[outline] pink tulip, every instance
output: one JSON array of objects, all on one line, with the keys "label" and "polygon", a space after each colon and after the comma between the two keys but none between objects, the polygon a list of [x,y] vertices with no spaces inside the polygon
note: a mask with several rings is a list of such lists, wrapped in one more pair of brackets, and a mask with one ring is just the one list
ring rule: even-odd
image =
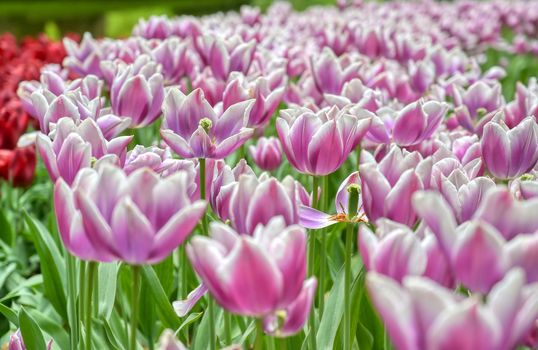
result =
[{"label": "pink tulip", "polygon": [[345,108],[341,110],[336,107],[322,109],[316,113],[306,108],[291,109],[281,111],[281,118],[277,118],[277,132],[288,160],[295,169],[303,173],[314,175],[327,175],[337,170],[347,158],[351,151],[358,145],[370,126],[372,119],[372,113],[362,109]]},{"label": "pink tulip", "polygon": [[260,138],[255,146],[253,145],[249,146],[249,152],[256,165],[262,170],[271,171],[276,169],[280,166],[282,159],[282,148],[278,139],[274,137],[267,138],[264,137]]},{"label": "pink tulip", "polygon": [[192,91],[189,95],[185,95],[178,89],[171,89],[166,97],[163,108],[164,118],[161,133],[164,141],[179,155],[186,158],[211,158],[218,159],[225,158],[243,144],[252,134],[253,130],[245,127],[253,101],[249,100],[234,104],[228,108],[221,114],[217,113],[204,97],[204,93],[199,89]]},{"label": "pink tulip", "polygon": [[73,183],[74,179],[80,170],[91,166],[93,160],[102,161],[107,161],[111,160],[123,164],[125,157],[127,147],[133,136],[123,136],[107,141],[96,123],[91,119],[86,119],[77,126],[71,118],[63,118],[58,121],[55,132],[53,134],[54,140],[43,134],[37,135],[37,148],[43,160],[51,179],[55,182],[57,179],[62,178],[69,184]]},{"label": "pink tulip", "polygon": [[481,142],[483,159],[487,167],[491,174],[500,179],[507,179],[519,176],[531,170],[538,163],[538,125],[534,116],[527,117],[518,125],[510,130],[503,121],[503,114],[499,113],[485,126]]},{"label": "pink tulip", "polygon": [[431,159],[423,159],[417,152],[409,153],[394,146],[384,158],[378,163],[374,161],[363,162],[360,166],[362,196],[365,214],[371,222],[383,217],[388,218],[397,222],[412,226],[416,220],[416,216],[411,204],[411,197],[415,191],[423,189],[425,180],[429,180],[429,171],[431,167]]},{"label": "pink tulip", "polygon": [[100,261],[120,260],[133,265],[158,263],[167,256],[184,241],[197,224],[204,213],[206,206],[204,201],[191,202],[188,194],[189,182],[189,175],[183,171],[162,179],[148,168],[139,169],[127,176],[120,168],[108,164],[104,164],[96,170],[83,168],[71,189],[62,179],[58,181],[55,187],[55,206],[60,234],[68,250],[82,259]]},{"label": "pink tulip", "polygon": [[[279,336],[294,334],[302,328],[309,313],[316,287],[315,277],[304,281],[306,274],[306,232],[298,226],[287,226],[282,218],[275,218],[263,226],[258,226],[252,236],[240,235],[227,225],[216,223],[211,224],[210,237],[195,236],[187,247],[187,253],[195,270],[218,303],[227,311],[245,316],[252,316],[264,319],[264,327],[266,332]],[[285,315],[283,320],[280,315]]]},{"label": "pink tulip", "polygon": [[378,311],[396,348],[412,350],[421,349],[499,350],[516,348],[522,344],[538,316],[538,287],[534,285],[525,286],[525,279],[521,270],[513,269],[495,286],[489,294],[486,302],[482,303],[479,298],[463,298],[427,279],[420,277],[407,277],[401,286],[389,278],[370,272],[367,277],[367,286],[375,307]]},{"label": "pink tulip", "polygon": [[357,62],[346,64],[345,60],[341,58],[337,58],[333,51],[329,48],[325,47],[319,56],[311,59],[311,68],[312,74],[316,87],[320,93],[339,94],[342,90],[344,83],[354,78],[358,77],[358,69],[360,64]]},{"label": "pink tulip", "polygon": [[[10,336],[9,344],[8,345],[7,350],[25,350],[27,349],[22,336],[20,329],[17,330],[17,331]],[[51,350],[53,341],[51,339],[47,345],[47,346],[46,350]]]},{"label": "pink tulip", "polygon": [[401,146],[408,146],[415,145],[429,138],[436,130],[440,126],[442,122],[448,106],[445,104],[434,101],[430,101],[424,102],[421,100],[408,105],[398,113],[394,124],[393,133],[393,138],[396,143]]}]

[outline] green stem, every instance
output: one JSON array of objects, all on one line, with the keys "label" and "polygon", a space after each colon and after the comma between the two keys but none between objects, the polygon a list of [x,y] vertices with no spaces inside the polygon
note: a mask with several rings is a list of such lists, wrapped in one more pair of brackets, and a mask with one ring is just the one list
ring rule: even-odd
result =
[{"label": "green stem", "polygon": [[359,144],[356,149],[357,166],[357,170],[358,170],[360,166],[361,154],[362,148],[361,150],[361,145]]},{"label": "green stem", "polygon": [[[345,248],[345,255],[344,270],[345,276],[344,303],[345,307],[344,312],[344,350],[351,350],[352,345],[351,336],[351,262],[353,247],[354,225],[352,222],[348,222],[346,227]],[[359,189],[358,185],[351,185],[346,189],[349,193],[348,210],[349,216],[356,216],[359,198]]]},{"label": "green stem", "polygon": [[209,314],[209,331],[210,341],[209,339],[210,346],[210,350],[216,350],[216,343],[215,322],[214,301],[213,299],[209,294],[208,297],[208,307],[207,311]]},{"label": "green stem", "polygon": [[[324,290],[326,271],[327,260],[326,247],[327,236],[328,230],[322,228],[321,237],[321,241],[320,268],[318,290],[318,302],[319,318],[321,319],[323,314],[324,306]],[[329,175],[323,177],[322,182],[322,204],[321,208],[328,213],[329,210],[328,206],[329,194]]]},{"label": "green stem", "polygon": [[254,347],[254,350],[264,350],[264,337],[263,326],[263,322],[261,319],[257,319],[256,322],[256,335]]},{"label": "green stem", "polygon": [[[86,262],[81,260],[80,259],[79,266],[79,299],[78,301],[79,323],[86,319],[84,314],[85,308],[85,301],[87,289],[86,284],[87,283],[86,276]],[[80,349],[83,349],[83,341],[79,342]]]},{"label": "green stem", "polygon": [[130,330],[131,328],[130,337],[130,350],[136,350],[137,342],[136,343],[138,316],[139,303],[140,281],[140,266],[136,265],[132,265],[133,288],[132,292],[131,307],[131,317]]},{"label": "green stem", "polygon": [[226,344],[224,345],[228,346],[232,345],[231,323],[231,316],[229,312],[224,311],[224,320],[225,338]]},{"label": "green stem", "polygon": [[[206,196],[206,159],[204,158],[199,158],[199,172],[200,194],[200,199],[205,200]],[[202,227],[203,233],[204,235],[208,235],[208,228],[207,215],[202,216]]]},{"label": "green stem", "polygon": [[92,313],[93,317],[97,317],[99,312],[99,272],[98,265],[97,263],[96,270],[94,276],[94,285],[93,290],[94,288],[93,299],[93,309]]},{"label": "green stem", "polygon": [[344,312],[344,350],[350,350],[351,348],[350,339],[351,341],[351,334],[350,330],[351,324],[351,303],[350,299],[351,287],[351,259],[353,243],[353,224],[348,222],[346,230],[345,257],[345,286],[344,303],[345,307]]},{"label": "green stem", "polygon": [[97,266],[97,263],[92,261],[88,263],[87,281],[87,295],[84,302],[85,306],[84,312],[85,314],[85,349],[90,350],[92,342],[92,300],[92,296],[94,285],[95,274]]},{"label": "green stem", "polygon": [[68,309],[69,307],[68,319],[70,328],[70,345],[71,349],[76,349],[78,345],[79,332],[78,327],[79,323],[77,314],[76,289],[76,261],[74,257],[70,253],[66,252],[67,265],[68,275]]},{"label": "green stem", "polygon": [[[314,259],[316,248],[315,241],[316,243],[315,230],[311,230],[310,235],[308,251],[308,276],[314,276]],[[310,346],[311,350],[315,350],[317,348],[316,341],[316,326],[315,303],[312,303],[312,308],[310,312],[309,319],[309,329],[310,327],[309,336]],[[318,188],[319,178],[313,175],[312,180],[313,185],[312,194],[312,207],[317,209],[318,205]]]}]

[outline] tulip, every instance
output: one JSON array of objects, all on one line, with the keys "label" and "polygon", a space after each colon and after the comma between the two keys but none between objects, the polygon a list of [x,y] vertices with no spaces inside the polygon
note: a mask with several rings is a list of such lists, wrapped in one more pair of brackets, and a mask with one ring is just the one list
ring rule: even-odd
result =
[{"label": "tulip", "polygon": [[373,273],[368,274],[366,284],[375,307],[379,313],[396,348],[401,349],[433,349],[496,350],[517,348],[524,340],[538,316],[538,287],[534,285],[525,286],[525,279],[521,270],[513,269],[490,291],[486,303],[482,303],[478,298],[463,298],[427,279],[420,277],[407,277],[401,285],[386,277]]},{"label": "tulip", "polygon": [[[27,349],[22,336],[20,329],[17,330],[17,331],[10,336],[9,344],[8,345],[7,350],[25,350]],[[51,350],[53,341],[51,339],[47,345],[47,346],[46,350]]]},{"label": "tulip", "polygon": [[268,124],[273,114],[282,100],[285,92],[285,80],[281,86],[271,89],[269,80],[264,77],[259,77],[252,81],[248,81],[245,77],[239,74],[232,74],[230,78],[231,80],[227,85],[222,97],[223,103],[223,107],[225,110],[234,104],[243,101],[253,98],[255,99],[253,106],[248,115],[248,119],[247,126],[254,128],[263,128]]},{"label": "tulip", "polygon": [[164,40],[152,49],[148,48],[149,53],[155,62],[161,64],[163,76],[165,81],[165,85],[177,84],[180,80],[182,76],[186,75],[194,70],[193,62],[189,60],[188,51],[189,53],[190,45],[186,42],[182,42],[177,38],[168,38],[170,39]]},{"label": "tulip", "polygon": [[187,348],[178,340],[177,340],[175,335],[173,331],[168,329],[164,330],[160,337],[159,341],[159,345],[158,349],[161,350],[187,350]]},{"label": "tulip", "polygon": [[280,165],[282,160],[282,150],[279,139],[274,137],[267,138],[263,137],[258,140],[257,145],[250,145],[249,150],[250,154],[255,163],[259,168],[263,170],[270,171],[277,169]]},{"label": "tulip", "polygon": [[279,336],[286,336],[298,332],[303,326],[309,313],[316,287],[315,277],[304,281],[306,273],[306,232],[296,225],[287,226],[282,217],[276,217],[264,225],[258,226],[252,236],[241,235],[228,226],[215,222],[211,224],[210,237],[195,236],[187,247],[187,253],[194,269],[219,305],[229,312],[245,316],[251,316],[263,319],[265,332]]},{"label": "tulip", "polygon": [[170,162],[165,162],[172,157],[169,151],[155,146],[145,147],[141,145],[136,145],[133,150],[128,151],[123,169],[127,175],[140,168],[146,167],[151,169],[158,173],[162,173],[174,164]]},{"label": "tulip", "polygon": [[431,136],[441,124],[448,107],[446,104],[433,101],[424,102],[420,101],[409,104],[405,108],[401,110],[396,118],[393,130],[393,138],[396,143],[401,146],[409,146],[418,144]]},{"label": "tulip", "polygon": [[110,89],[110,101],[113,112],[118,116],[131,118],[131,127],[143,127],[152,123],[159,117],[164,97],[164,89],[163,76],[159,73],[152,70],[145,71],[143,66],[138,73],[136,65],[130,65],[117,71],[112,82]]},{"label": "tulip", "polygon": [[324,97],[327,102],[332,105],[336,105],[340,108],[352,103],[367,110],[375,113],[381,106],[381,95],[379,91],[375,91],[365,86],[360,79],[356,78],[344,83],[341,94],[333,94],[325,93]]},{"label": "tulip", "polygon": [[494,111],[500,107],[503,101],[501,93],[501,87],[498,83],[492,86],[489,85],[481,81],[477,81],[466,90],[461,89],[458,85],[454,91],[454,101],[456,106],[460,106],[466,110],[471,119],[476,119],[480,113],[486,114],[485,113]]},{"label": "tulip", "polygon": [[371,222],[383,217],[388,218],[397,222],[412,226],[416,220],[416,215],[411,205],[411,198],[414,192],[424,188],[425,179],[429,179],[428,170],[431,159],[424,159],[416,152],[409,153],[393,146],[388,154],[378,163],[372,161],[364,162],[359,168],[362,190],[362,198],[366,215]]},{"label": "tulip", "polygon": [[68,56],[63,61],[64,66],[74,71],[78,74],[84,76],[89,74],[93,74],[100,77],[101,76],[100,67],[100,61],[104,55],[98,42],[92,37],[91,33],[87,32],[84,34],[80,44],[69,38],[64,38],[63,43]]},{"label": "tulip", "polygon": [[10,150],[0,149],[0,178],[8,182],[15,187],[27,187],[31,185],[34,177],[36,162],[35,148],[31,145],[26,147],[20,147]]},{"label": "tulip", "polygon": [[189,95],[185,95],[178,89],[171,89],[166,97],[163,108],[164,118],[161,133],[164,141],[179,155],[186,158],[211,158],[218,159],[225,158],[243,144],[252,134],[253,130],[245,127],[248,114],[252,105],[252,99],[232,105],[219,115],[206,100],[201,89],[194,90]]},{"label": "tulip", "polygon": [[276,128],[285,153],[292,166],[300,172],[312,175],[327,175],[338,169],[347,158],[351,151],[358,145],[370,126],[372,119],[372,113],[362,109],[345,108],[341,110],[336,107],[323,109],[316,113],[306,108],[281,110],[281,118],[278,118]]},{"label": "tulip", "polygon": [[127,147],[133,136],[125,136],[116,138],[110,141],[106,140],[96,123],[91,119],[86,119],[77,126],[71,118],[61,118],[57,124],[56,129],[52,135],[54,140],[43,134],[39,134],[37,138],[37,148],[43,160],[51,179],[55,182],[58,178],[62,178],[69,184],[73,183],[75,177],[80,170],[91,166],[92,160],[108,160],[111,156],[117,158],[118,163],[123,164],[125,157]]},{"label": "tulip", "polygon": [[[297,224],[299,220],[296,193],[295,182],[292,177],[287,177],[280,183],[277,179],[264,175],[258,177],[251,175],[242,175],[234,186],[228,205],[231,224],[236,231],[242,234],[251,235],[259,224],[266,225],[274,216],[281,216],[287,225]],[[271,202],[266,201],[267,198],[272,198]]]},{"label": "tulip", "polygon": [[245,42],[238,36],[233,36],[227,39],[222,38],[215,36],[204,35],[197,38],[195,45],[205,64],[210,67],[215,77],[226,82],[231,72],[237,71],[247,75],[256,49],[256,41]]},{"label": "tulip", "polygon": [[538,163],[538,125],[534,116],[527,117],[518,125],[510,130],[504,122],[502,113],[498,113],[490,122],[485,125],[481,141],[482,153],[484,161],[490,173],[500,179],[508,179],[517,177],[531,170]]},{"label": "tulip", "polygon": [[524,86],[521,82],[516,82],[516,89],[515,100],[507,104],[504,110],[506,117],[506,124],[511,128],[517,126],[522,120],[528,116],[534,115],[534,116],[538,115],[538,103],[537,82],[535,77],[530,77],[528,87]]},{"label": "tulip", "polygon": [[[100,261],[120,260],[132,265],[149,264],[157,263],[169,255],[176,247],[182,243],[194,228],[204,213],[206,205],[203,201],[192,202],[188,196],[189,176],[186,172],[179,172],[163,179],[147,168],[138,169],[127,176],[121,169],[109,164],[103,164],[96,169],[83,169],[78,175],[71,189],[64,180],[58,181],[55,187],[55,206],[60,234],[68,250],[82,259]],[[94,251],[93,256],[87,255],[90,246]],[[92,243],[86,246],[86,242]]]},{"label": "tulip", "polygon": [[342,90],[344,83],[354,78],[358,77],[359,62],[354,62],[347,65],[342,58],[337,58],[333,51],[326,46],[318,57],[312,58],[310,62],[312,75],[316,87],[320,93],[339,94]]},{"label": "tulip", "polygon": [[357,203],[357,212],[353,213],[347,213],[348,209],[349,196],[348,187],[351,185],[359,185],[360,181],[359,172],[357,171],[349,175],[341,184],[338,189],[335,199],[335,208],[336,214],[328,214],[320,211],[307,205],[300,205],[299,209],[300,221],[301,226],[310,229],[319,229],[341,222],[367,222],[362,206],[361,196],[358,197],[359,201]]}]

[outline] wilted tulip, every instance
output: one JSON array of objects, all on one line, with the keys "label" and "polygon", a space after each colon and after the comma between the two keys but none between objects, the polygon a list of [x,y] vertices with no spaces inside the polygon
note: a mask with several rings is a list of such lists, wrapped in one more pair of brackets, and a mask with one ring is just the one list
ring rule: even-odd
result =
[{"label": "wilted tulip", "polygon": [[482,153],[484,161],[490,173],[500,179],[508,179],[517,177],[531,170],[538,163],[538,125],[534,116],[530,116],[526,118],[518,125],[510,130],[503,121],[503,113],[498,113],[490,122],[485,125],[481,141]]},{"label": "wilted tulip", "polygon": [[214,110],[205,98],[201,89],[194,90],[189,95],[185,95],[178,89],[171,89],[166,97],[163,108],[164,117],[161,133],[164,141],[179,155],[186,158],[211,158],[220,159],[229,155],[244,143],[252,135],[253,130],[245,127],[253,101],[249,100],[232,105],[221,114]]},{"label": "wilted tulip", "polygon": [[211,224],[210,237],[195,236],[187,247],[187,253],[195,270],[218,303],[226,310],[241,315],[263,318],[265,332],[279,336],[286,336],[298,332],[303,326],[308,316],[316,288],[316,281],[314,277],[305,281],[306,271],[306,232],[298,226],[287,226],[281,217],[275,217],[264,226],[259,224],[252,236],[239,234],[227,225],[216,223]]},{"label": "wilted tulip", "polygon": [[257,145],[250,145],[249,150],[250,154],[255,163],[259,168],[263,170],[270,171],[277,169],[280,165],[282,160],[282,150],[280,142],[278,138],[272,137],[267,138],[263,137],[258,140]]},{"label": "wilted tulip", "polygon": [[277,118],[277,132],[288,160],[295,169],[303,173],[314,175],[327,175],[338,169],[347,158],[351,151],[358,145],[370,126],[372,119],[372,113],[363,109],[345,108],[341,110],[337,107],[323,109],[316,113],[306,108],[290,109],[281,111],[281,118]]},{"label": "wilted tulip", "polygon": [[207,204],[203,201],[191,202],[188,193],[190,179],[186,172],[178,172],[166,178],[161,178],[148,168],[137,169],[128,176],[121,169],[109,164],[104,164],[96,169],[84,169],[80,172],[71,189],[63,180],[59,180],[55,187],[55,206],[60,234],[64,243],[69,251],[82,259],[100,261],[120,260],[132,265],[149,264],[157,263],[167,256],[187,238],[204,213]]}]

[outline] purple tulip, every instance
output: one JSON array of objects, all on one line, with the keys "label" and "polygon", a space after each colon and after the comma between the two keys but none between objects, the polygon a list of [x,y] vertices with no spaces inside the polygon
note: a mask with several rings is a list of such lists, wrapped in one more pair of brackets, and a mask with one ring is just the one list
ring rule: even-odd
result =
[{"label": "purple tulip", "polygon": [[471,119],[476,119],[480,113],[485,114],[497,110],[503,102],[501,91],[501,87],[498,83],[491,86],[481,81],[477,81],[466,90],[461,89],[458,85],[454,91],[454,101],[456,106],[460,106],[466,110]]},{"label": "purple tulip", "polygon": [[507,104],[504,110],[506,117],[506,124],[511,128],[517,126],[522,120],[528,116],[534,115],[534,116],[538,115],[538,85],[535,77],[529,79],[529,86],[527,87],[520,82],[516,82],[516,91],[515,100]]},{"label": "purple tulip", "polygon": [[172,24],[166,16],[151,16],[148,20],[141,18],[136,26],[133,31],[133,36],[140,36],[144,38],[151,39],[165,39],[169,37],[173,34]]},{"label": "purple tulip", "polygon": [[87,32],[84,34],[80,44],[67,37],[63,39],[63,44],[68,56],[64,60],[63,65],[73,71],[82,76],[93,74],[101,78],[100,62],[104,56],[99,43],[92,37],[91,33]]},{"label": "purple tulip", "polygon": [[83,169],[76,178],[72,189],[62,180],[58,181],[55,187],[55,206],[60,234],[68,250],[82,259],[100,261],[119,260],[133,265],[158,263],[167,256],[186,239],[197,224],[204,213],[206,206],[204,201],[191,202],[188,193],[190,177],[187,172],[178,172],[166,178],[161,178],[148,168],[139,169],[127,176],[120,168],[108,164],[104,164],[96,169]]},{"label": "purple tulip", "polygon": [[41,133],[37,137],[37,148],[43,160],[49,174],[54,183],[59,178],[64,179],[68,184],[72,184],[78,172],[84,168],[91,167],[93,159],[99,161],[114,158],[114,162],[124,163],[127,147],[133,136],[123,136],[107,141],[96,123],[91,119],[87,119],[81,122],[77,127],[71,118],[61,118],[57,124],[56,129],[53,133],[53,140]]},{"label": "purple tulip", "polygon": [[336,105],[340,108],[352,103],[359,107],[375,113],[382,105],[382,101],[381,92],[373,90],[365,86],[360,79],[356,78],[344,83],[341,94],[331,94],[327,93],[323,95],[325,99],[330,105]]},{"label": "purple tulip", "polygon": [[[9,344],[8,345],[7,350],[25,350],[27,349],[22,336],[20,329],[16,329],[18,330],[10,336]],[[46,350],[51,350],[53,341],[51,339],[47,345],[47,346]]]},{"label": "purple tulip", "polygon": [[[266,225],[274,216],[281,216],[287,225],[297,224],[299,220],[295,181],[290,177],[286,177],[281,183],[276,179],[263,174],[258,178],[253,175],[242,175],[234,186],[228,205],[231,224],[236,231],[242,234],[251,235],[259,224]],[[270,203],[265,199],[271,198]]]},{"label": "purple tulip", "polygon": [[131,118],[131,126],[136,128],[146,126],[152,123],[158,118],[161,113],[161,107],[164,97],[164,90],[163,75],[150,69],[145,72],[144,67],[137,69],[136,64],[119,68],[116,72],[111,84],[110,91],[110,101],[112,109],[116,115]]},{"label": "purple tulip", "polygon": [[513,269],[502,280],[496,284],[488,296],[486,303],[482,303],[479,298],[463,298],[427,279],[420,277],[407,277],[401,286],[389,278],[373,273],[368,274],[366,284],[375,307],[379,313],[396,348],[405,350],[430,349],[434,350],[447,349],[474,350],[499,350],[516,348],[522,344],[538,316],[538,287],[534,285],[525,286],[525,279],[521,270]]},{"label": "purple tulip", "polygon": [[287,226],[281,217],[272,219],[266,226],[258,226],[252,236],[238,234],[229,226],[215,222],[210,225],[210,237],[194,236],[187,248],[187,253],[194,269],[217,302],[227,311],[245,316],[263,318],[265,331],[276,336],[286,336],[298,332],[303,326],[309,313],[316,287],[315,277],[304,281],[306,274],[306,232],[298,226]]},{"label": "purple tulip", "polygon": [[166,329],[162,332],[162,333],[159,340],[159,345],[158,350],[187,350],[187,348],[176,338],[175,334],[172,330]]},{"label": "purple tulip", "polygon": [[345,60],[341,58],[337,58],[333,51],[329,48],[325,47],[319,56],[311,59],[311,68],[312,74],[316,87],[320,93],[339,94],[342,90],[344,83],[354,78],[358,77],[358,69],[361,64],[357,62],[346,64]]},{"label": "purple tulip", "polygon": [[490,173],[500,179],[507,179],[517,177],[531,170],[538,163],[538,125],[534,116],[527,117],[518,125],[510,130],[503,121],[503,114],[499,112],[484,128],[481,143],[483,159]]},{"label": "purple tulip", "polygon": [[162,41],[154,48],[147,48],[149,54],[153,59],[154,61],[162,66],[162,72],[165,81],[165,85],[177,84],[183,76],[193,73],[195,66],[195,62],[189,54],[192,46],[189,41],[181,41],[177,38],[173,37]]},{"label": "purple tulip", "polygon": [[415,145],[429,138],[441,124],[448,107],[446,104],[435,101],[430,101],[424,102],[420,100],[404,107],[398,114],[396,118],[393,130],[393,138],[396,144],[403,146],[408,146]]},{"label": "purple tulip", "polygon": [[226,39],[213,35],[205,35],[197,38],[195,45],[205,64],[210,67],[215,77],[226,82],[231,72],[237,71],[242,73],[247,74],[256,50],[256,41],[245,42],[238,36],[234,36],[230,38]]},{"label": "purple tulip", "polygon": [[242,74],[232,74],[230,78],[231,80],[227,85],[222,97],[224,110],[228,109],[231,105],[250,99],[254,98],[255,100],[248,116],[247,126],[254,128],[263,128],[268,124],[275,111],[282,100],[285,90],[285,80],[282,85],[273,89],[269,86],[269,80],[264,77],[259,77],[252,81],[248,81]]},{"label": "purple tulip", "polygon": [[289,109],[281,111],[281,118],[277,118],[277,132],[288,160],[294,168],[300,172],[313,175],[327,175],[337,170],[347,158],[351,151],[358,145],[370,126],[372,119],[372,113],[362,109],[345,108],[341,110],[337,106],[323,109],[316,113],[306,108]]},{"label": "purple tulip", "polygon": [[371,161],[365,162],[360,165],[362,196],[365,213],[371,222],[383,217],[411,226],[415,223],[416,216],[411,204],[411,198],[414,192],[424,188],[425,179],[429,179],[428,171],[431,166],[431,159],[423,159],[417,152],[409,153],[394,146],[384,158],[378,163]]},{"label": "purple tulip", "polygon": [[211,106],[205,98],[201,89],[194,90],[189,95],[185,95],[178,89],[171,89],[165,99],[163,107],[164,118],[161,133],[164,141],[179,155],[186,158],[211,158],[220,159],[229,155],[244,143],[252,135],[253,130],[245,127],[253,101],[249,100],[232,105],[219,115]]},{"label": "purple tulip", "polygon": [[255,163],[259,168],[263,170],[270,171],[277,169],[280,165],[282,160],[282,148],[280,142],[278,138],[272,137],[267,138],[264,137],[260,138],[255,146],[253,145],[249,146],[249,151],[251,156]]},{"label": "purple tulip", "polygon": [[145,147],[141,145],[137,145],[131,150],[127,154],[123,169],[127,175],[133,172],[137,169],[146,167],[151,169],[157,173],[161,173],[171,167],[174,163],[165,161],[172,158],[171,154],[168,149],[162,149],[155,146]]},{"label": "purple tulip", "polygon": [[348,187],[351,185],[359,185],[360,181],[358,170],[349,175],[340,185],[335,198],[335,206],[336,214],[328,214],[320,211],[314,208],[310,207],[310,203],[300,205],[299,210],[300,222],[301,226],[310,229],[319,229],[341,222],[368,222],[368,220],[365,216],[362,203],[361,196],[358,197],[359,201],[357,204],[357,213],[348,213],[349,201],[349,196]]}]

